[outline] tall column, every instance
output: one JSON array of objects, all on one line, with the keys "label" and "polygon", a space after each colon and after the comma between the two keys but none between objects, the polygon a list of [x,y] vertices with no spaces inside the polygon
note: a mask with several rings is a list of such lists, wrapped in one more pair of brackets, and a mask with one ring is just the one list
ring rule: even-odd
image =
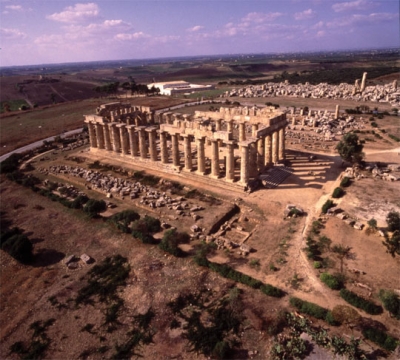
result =
[{"label": "tall column", "polygon": [[142,159],[146,159],[147,157],[147,148],[145,132],[145,127],[143,126],[137,126],[139,137],[139,142],[140,156]]},{"label": "tall column", "polygon": [[120,152],[121,146],[119,131],[117,127],[116,128],[116,123],[111,123],[110,125],[113,143],[113,151],[116,152]]},{"label": "tall column", "polygon": [[249,176],[252,177],[256,177],[258,173],[257,158],[257,144],[256,142],[249,144],[249,164],[248,168]]},{"label": "tall column", "polygon": [[150,159],[153,161],[157,161],[157,157],[156,140],[156,128],[147,128],[145,131],[148,133],[149,145]]},{"label": "tall column", "polygon": [[338,119],[339,117],[340,106],[338,105],[336,105],[335,115],[335,119]]},{"label": "tall column", "polygon": [[272,161],[274,164],[278,162],[278,146],[279,148],[278,142],[279,144],[278,137],[278,131],[275,131],[272,136]]},{"label": "tall column", "polygon": [[363,75],[361,85],[360,91],[363,92],[365,90],[366,86],[367,72],[364,72]]},{"label": "tall column", "polygon": [[94,124],[90,122],[88,122],[88,129],[89,133],[90,147],[97,148],[97,142],[96,135],[95,131]]},{"label": "tall column", "polygon": [[99,149],[104,149],[104,135],[102,126],[104,126],[100,123],[96,123],[95,126],[96,131],[97,145]]},{"label": "tall column", "polygon": [[122,153],[125,155],[129,154],[128,153],[128,141],[126,129],[124,124],[120,124],[116,126],[119,128],[121,143]]},{"label": "tall column", "polygon": [[219,141],[216,139],[212,139],[211,142],[212,150],[211,169],[211,175],[214,177],[219,177],[220,173],[219,160],[219,149],[218,145]]},{"label": "tall column", "polygon": [[257,136],[258,124],[252,124],[252,137],[256,137]]},{"label": "tall column", "polygon": [[246,140],[245,125],[245,123],[239,123],[239,142]]},{"label": "tall column", "polygon": [[270,165],[272,162],[272,139],[271,135],[267,135],[265,138],[265,157],[264,164],[266,165]]},{"label": "tall column", "polygon": [[161,162],[165,164],[169,163],[168,162],[168,153],[167,144],[166,133],[161,131],[160,134],[160,144],[161,158]]},{"label": "tall column", "polygon": [[227,120],[227,131],[229,132],[233,132],[233,120]]},{"label": "tall column", "polygon": [[130,148],[131,156],[133,157],[137,157],[138,155],[138,140],[137,135],[135,132],[135,126],[133,125],[129,125],[125,127],[128,129]]},{"label": "tall column", "polygon": [[217,119],[216,122],[216,131],[221,131],[221,125],[222,119]]},{"label": "tall column", "polygon": [[105,144],[105,149],[109,151],[112,151],[112,148],[110,136],[110,132],[109,127],[107,123],[104,123],[103,126],[103,132]]},{"label": "tall column", "polygon": [[227,158],[226,163],[226,181],[234,182],[234,164],[235,166],[234,157],[234,143],[230,141],[231,142],[225,142],[227,146],[228,150]]},{"label": "tall column", "polygon": [[204,175],[205,173],[205,138],[203,137],[199,138],[196,138],[197,146],[197,165],[198,163],[197,169],[197,173]]},{"label": "tall column", "polygon": [[184,156],[185,166],[185,170],[190,171],[192,171],[192,161],[191,142],[191,135],[182,135],[184,139]]},{"label": "tall column", "polygon": [[249,178],[248,164],[249,160],[249,149],[247,144],[245,145],[240,145],[241,147],[241,159],[240,178],[240,182],[247,185]]},{"label": "tall column", "polygon": [[257,142],[257,166],[259,171],[260,171],[264,168],[265,162],[264,164],[265,158],[265,150],[264,146],[265,142],[264,138],[260,138]]},{"label": "tall column", "polygon": [[278,156],[279,160],[284,160],[285,158],[285,128],[281,128],[279,131],[279,149]]},{"label": "tall column", "polygon": [[180,165],[179,143],[179,134],[173,134],[171,135],[172,143],[172,149],[173,165],[177,167],[181,166]]}]

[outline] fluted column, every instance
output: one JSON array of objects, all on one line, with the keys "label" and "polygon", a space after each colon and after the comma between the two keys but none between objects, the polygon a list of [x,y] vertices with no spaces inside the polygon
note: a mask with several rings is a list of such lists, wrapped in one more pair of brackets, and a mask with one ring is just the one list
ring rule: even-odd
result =
[{"label": "fluted column", "polygon": [[272,162],[272,139],[271,135],[267,135],[265,138],[265,157],[264,164],[266,165],[270,165]]},{"label": "fluted column", "polygon": [[197,173],[204,175],[205,173],[205,138],[203,137],[199,138],[196,138],[197,146],[197,165],[198,163]]},{"label": "fluted column", "polygon": [[272,136],[272,161],[274,164],[278,162],[278,149],[279,145],[278,136],[278,131],[275,131]]},{"label": "fluted column", "polygon": [[116,126],[119,128],[121,143],[122,153],[125,155],[129,154],[128,153],[128,139],[125,124],[120,124]]},{"label": "fluted column", "polygon": [[216,131],[221,131],[221,125],[222,119],[218,119],[214,122],[216,122]]},{"label": "fluted column", "polygon": [[168,153],[167,144],[166,133],[161,131],[160,134],[160,145],[161,157],[161,161],[163,164],[167,164],[168,162]]},{"label": "fluted column", "polygon": [[103,132],[105,144],[105,149],[109,151],[112,151],[112,147],[111,143],[109,127],[107,123],[104,123],[103,126]]},{"label": "fluted column", "polygon": [[279,149],[278,156],[279,160],[284,160],[285,158],[285,128],[281,128],[279,131]]},{"label": "fluted column", "polygon": [[239,142],[246,140],[245,125],[245,123],[239,123]]},{"label": "fluted column", "polygon": [[192,161],[191,142],[191,135],[182,135],[184,139],[184,152],[185,166],[185,170],[190,171],[192,171]]},{"label": "fluted column", "polygon": [[257,144],[256,142],[249,144],[249,175],[250,177],[254,177],[257,176],[258,172],[257,161]]},{"label": "fluted column", "polygon": [[211,139],[212,152],[211,167],[211,175],[214,177],[219,177],[220,173],[219,160],[219,148],[218,143],[220,142],[216,139]]},{"label": "fluted column", "polygon": [[147,148],[145,132],[145,127],[143,126],[139,126],[137,127],[139,138],[139,142],[140,156],[142,159],[146,159],[147,157]]},{"label": "fluted column", "polygon": [[256,124],[252,124],[252,137],[257,137],[257,133],[258,127],[260,125]]},{"label": "fluted column", "polygon": [[234,182],[234,164],[235,166],[234,159],[234,143],[230,141],[231,142],[225,142],[227,146],[228,150],[227,158],[226,163],[226,181]]},{"label": "fluted column", "polygon": [[247,184],[249,180],[249,171],[248,167],[249,157],[249,149],[247,144],[243,145],[241,144],[241,158],[240,177],[240,182],[243,184],[247,185]]},{"label": "fluted column", "polygon": [[120,152],[121,146],[119,131],[117,127],[116,128],[116,123],[111,123],[110,125],[112,137],[113,143],[113,151],[116,152]]},{"label": "fluted column", "polygon": [[100,149],[104,149],[104,135],[102,126],[104,126],[100,123],[96,123],[95,125],[96,133],[97,143],[97,147]]},{"label": "fluted column", "polygon": [[130,125],[126,126],[127,130],[128,130],[129,138],[130,152],[132,157],[137,157],[138,155],[138,140],[137,135],[135,132],[135,126],[133,125]]},{"label": "fluted column", "polygon": [[148,132],[149,144],[150,159],[153,161],[157,161],[157,157],[156,140],[156,128],[149,128],[145,130]]},{"label": "fluted column", "polygon": [[233,132],[233,120],[227,120],[227,131],[229,132]]},{"label": "fluted column", "polygon": [[181,166],[180,165],[179,143],[179,134],[173,134],[171,135],[172,145],[172,149],[173,165],[177,167]]},{"label": "fluted column", "polygon": [[264,149],[265,142],[264,138],[260,138],[257,142],[257,166],[260,172],[264,167],[265,163],[264,164],[265,158],[265,147]]},{"label": "fluted column", "polygon": [[88,126],[89,136],[90,143],[90,147],[97,148],[97,141],[94,124],[90,122],[87,122]]}]

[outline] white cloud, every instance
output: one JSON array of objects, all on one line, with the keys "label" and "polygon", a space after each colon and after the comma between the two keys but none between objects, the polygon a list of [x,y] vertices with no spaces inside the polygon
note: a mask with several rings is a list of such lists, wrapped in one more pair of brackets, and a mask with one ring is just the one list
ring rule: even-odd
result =
[{"label": "white cloud", "polygon": [[5,6],[6,9],[11,10],[18,11],[22,11],[23,9],[21,5],[9,5]]},{"label": "white cloud", "polygon": [[347,27],[355,25],[359,25],[359,26],[363,25],[384,24],[391,21],[398,21],[399,17],[399,13],[372,13],[368,15],[355,14],[344,18],[334,20],[326,24],[328,28],[343,27]]},{"label": "white cloud", "polygon": [[323,21],[319,21],[319,22],[312,26],[311,29],[321,29],[325,25]]},{"label": "white cloud", "polygon": [[27,37],[27,35],[17,29],[9,28],[1,28],[0,31],[1,38],[6,39],[23,39]]},{"label": "white cloud", "polygon": [[73,6],[70,6],[64,9],[64,11],[47,16],[48,19],[61,22],[69,23],[73,23],[82,22],[99,16],[99,9],[97,4],[93,3],[89,3],[85,4],[78,3]]},{"label": "white cloud", "polygon": [[336,3],[332,5],[332,9],[336,12],[352,11],[357,10],[365,10],[373,7],[377,5],[371,1],[365,0],[357,0],[355,1]]},{"label": "white cloud", "polygon": [[192,32],[196,32],[200,30],[204,29],[204,26],[202,26],[198,25],[188,29],[187,30],[187,31]]},{"label": "white cloud", "polygon": [[300,12],[294,14],[294,18],[297,20],[304,20],[313,18],[316,14],[316,12],[311,9],[310,9]]},{"label": "white cloud", "polygon": [[148,35],[142,32],[137,32],[135,33],[120,33],[114,36],[115,39],[124,41],[135,40],[146,38],[150,38],[150,35]]},{"label": "white cloud", "polygon": [[242,23],[248,23],[246,22],[253,23],[263,23],[272,21],[284,15],[283,13],[277,12],[263,13],[253,12],[248,14],[243,18],[242,19]]},{"label": "white cloud", "polygon": [[325,31],[321,30],[317,32],[316,37],[319,38],[325,36]]}]

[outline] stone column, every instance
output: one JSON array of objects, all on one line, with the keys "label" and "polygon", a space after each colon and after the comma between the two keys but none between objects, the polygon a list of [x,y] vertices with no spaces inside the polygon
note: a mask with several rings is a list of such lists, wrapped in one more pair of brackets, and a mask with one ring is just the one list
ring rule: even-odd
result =
[{"label": "stone column", "polygon": [[256,124],[252,124],[252,137],[257,137],[257,133],[258,127],[260,125]]},{"label": "stone column", "polygon": [[168,162],[168,153],[167,144],[166,133],[161,131],[160,134],[160,143],[161,157],[161,161],[163,164],[167,164]]},{"label": "stone column", "polygon": [[271,135],[267,135],[265,138],[265,157],[264,164],[266,165],[270,165],[272,162],[272,139]]},{"label": "stone column", "polygon": [[217,119],[216,122],[216,131],[221,131],[221,125],[222,119]]},{"label": "stone column", "polygon": [[97,143],[97,147],[100,149],[104,149],[104,135],[102,125],[101,123],[96,123],[95,125],[96,133]]},{"label": "stone column", "polygon": [[192,171],[192,161],[191,142],[191,135],[182,135],[184,139],[184,156],[185,166],[185,170],[190,171]]},{"label": "stone column", "polygon": [[197,173],[204,175],[205,173],[205,138],[203,137],[199,138],[196,138],[197,152],[197,165],[198,163],[197,169]]},{"label": "stone column", "polygon": [[89,136],[90,143],[90,147],[97,148],[97,140],[96,136],[95,127],[93,123],[89,122],[87,122],[88,126]]},{"label": "stone column", "polygon": [[248,167],[249,171],[249,175],[250,177],[254,177],[257,176],[258,172],[257,155],[257,143],[255,142],[253,143],[251,143],[249,147],[249,165]]},{"label": "stone column", "polygon": [[147,148],[145,132],[145,127],[143,126],[139,126],[137,127],[139,138],[139,142],[140,156],[142,159],[146,159],[147,157]]},{"label": "stone column", "polygon": [[180,165],[179,143],[179,134],[173,134],[171,135],[172,143],[172,149],[173,165],[177,167],[181,166]]},{"label": "stone column", "polygon": [[229,132],[233,132],[233,120],[227,120],[227,131]]},{"label": "stone column", "polygon": [[279,160],[284,160],[285,158],[285,128],[281,128],[279,131],[279,152],[278,154]]},{"label": "stone column", "polygon": [[239,142],[246,140],[245,125],[245,123],[239,123]]},{"label": "stone column", "polygon": [[226,181],[233,182],[234,180],[234,167],[235,163],[234,154],[234,142],[232,141],[226,142],[226,144],[228,149],[228,153],[226,161]]},{"label": "stone column", "polygon": [[339,114],[340,106],[338,105],[336,105],[335,115],[335,119],[338,119],[339,118]]},{"label": "stone column", "polygon": [[156,128],[147,128],[146,131],[148,132],[149,144],[150,159],[153,161],[157,161],[157,157],[156,140]]},{"label": "stone column", "polygon": [[218,147],[219,140],[215,139],[211,139],[212,152],[211,167],[211,176],[214,177],[218,178],[220,174],[219,159],[219,145]]},{"label": "stone column", "polygon": [[361,86],[360,91],[363,92],[365,90],[366,86],[367,72],[364,72],[363,75],[361,83]]},{"label": "stone column", "polygon": [[121,148],[121,143],[119,133],[119,129],[115,126],[118,124],[114,123],[111,123],[110,125],[113,143],[113,151],[116,152],[120,152]]},{"label": "stone column", "polygon": [[265,154],[265,150],[264,146],[265,142],[264,138],[260,138],[257,142],[257,167],[260,172],[264,167]]},{"label": "stone column", "polygon": [[131,156],[133,157],[137,157],[138,155],[138,140],[137,135],[135,132],[135,126],[133,125],[129,125],[125,127],[128,129],[130,148]]},{"label": "stone column", "polygon": [[112,147],[110,137],[110,133],[109,128],[107,123],[104,123],[103,126],[103,130],[105,145],[105,149],[109,151],[112,151]]},{"label": "stone column", "polygon": [[127,135],[126,128],[124,124],[120,124],[116,126],[119,128],[121,142],[122,152],[125,155],[129,154],[128,153],[128,140]]},{"label": "stone column", "polygon": [[274,164],[278,162],[278,147],[279,149],[278,131],[275,131],[272,136],[272,163],[274,163]]},{"label": "stone column", "polygon": [[240,182],[246,186],[249,180],[249,171],[248,167],[249,157],[249,151],[248,144],[242,145],[244,144],[240,144],[241,150],[241,158],[240,177]]}]

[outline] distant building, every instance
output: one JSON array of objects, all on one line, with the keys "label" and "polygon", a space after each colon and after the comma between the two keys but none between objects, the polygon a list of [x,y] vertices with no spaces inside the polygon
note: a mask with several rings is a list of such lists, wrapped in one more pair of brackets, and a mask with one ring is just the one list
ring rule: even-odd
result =
[{"label": "distant building", "polygon": [[188,93],[213,89],[215,88],[214,85],[201,85],[191,84],[185,81],[179,80],[178,81],[164,82],[156,83],[152,83],[147,85],[150,90],[153,86],[160,89],[160,95],[171,95],[179,93]]}]

